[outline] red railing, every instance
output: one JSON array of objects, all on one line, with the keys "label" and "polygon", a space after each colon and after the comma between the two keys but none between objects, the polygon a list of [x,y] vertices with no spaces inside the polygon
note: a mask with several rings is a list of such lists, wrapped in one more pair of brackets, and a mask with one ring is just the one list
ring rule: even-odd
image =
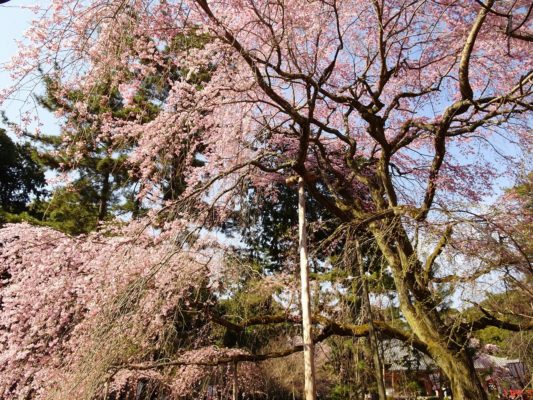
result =
[{"label": "red railing", "polygon": [[526,389],[528,390],[520,389],[506,389],[502,392],[506,398],[513,399],[522,399],[526,400],[527,399],[531,399],[533,400],[533,389]]}]

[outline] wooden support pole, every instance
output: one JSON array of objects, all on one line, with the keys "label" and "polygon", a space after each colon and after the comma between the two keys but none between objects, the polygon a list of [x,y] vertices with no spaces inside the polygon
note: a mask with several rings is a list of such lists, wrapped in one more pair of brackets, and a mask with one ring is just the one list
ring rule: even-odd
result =
[{"label": "wooden support pole", "polygon": [[311,329],[311,310],[310,293],[309,272],[307,248],[306,218],[305,215],[305,191],[303,178],[299,177],[298,182],[298,206],[299,228],[299,243],[300,265],[301,293],[302,324],[303,334],[304,376],[304,396],[305,400],[316,400],[315,366],[314,365],[314,347]]}]

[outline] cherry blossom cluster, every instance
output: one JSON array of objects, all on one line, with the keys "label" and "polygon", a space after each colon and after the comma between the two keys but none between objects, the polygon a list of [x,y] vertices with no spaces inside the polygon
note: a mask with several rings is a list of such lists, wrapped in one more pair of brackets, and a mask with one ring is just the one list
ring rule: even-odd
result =
[{"label": "cherry blossom cluster", "polygon": [[[190,193],[216,176],[224,176],[226,182],[216,187],[218,194],[242,182],[243,174],[258,187],[268,187],[291,168],[299,150],[299,133],[286,121],[311,112],[317,154],[309,154],[307,169],[322,168],[326,162],[340,176],[349,176],[351,167],[338,156],[350,146],[355,147],[355,156],[373,160],[381,151],[361,114],[371,101],[383,108],[379,115],[385,121],[384,138],[397,146],[390,158],[398,178],[397,188],[404,203],[418,206],[424,181],[435,181],[442,190],[436,195],[478,201],[489,193],[496,177],[504,173],[504,167],[494,169],[486,159],[494,133],[504,135],[510,142],[526,144],[527,120],[516,114],[511,125],[506,123],[511,117],[496,103],[482,112],[473,107],[465,119],[481,126],[470,136],[458,120],[450,128],[449,142],[456,142],[458,149],[446,153],[438,177],[430,177],[428,153],[434,144],[430,127],[439,125],[445,105],[456,99],[458,62],[466,35],[480,7],[475,1],[419,2],[386,1],[376,12],[374,4],[358,0],[276,3],[265,1],[170,1],[159,4],[143,0],[83,2],[56,0],[28,32],[29,41],[13,61],[12,72],[22,82],[34,74],[36,65],[60,67],[54,71],[65,87],[88,93],[105,78],[119,89],[126,107],[135,105],[135,96],[148,77],[161,73],[170,87],[159,115],[153,120],[117,120],[108,115],[86,116],[100,120],[102,137],[117,143],[132,141],[137,143],[129,158],[135,170],[146,182],[142,196],[156,190],[162,164],[186,153],[183,169]],[[480,98],[512,93],[528,61],[529,42],[506,36],[504,14],[512,11],[515,22],[527,11],[527,2],[503,2],[496,4],[477,36],[469,78],[472,89]],[[177,46],[176,42],[185,36],[202,38],[199,45]],[[310,111],[311,94],[305,91],[310,82],[320,85]],[[380,31],[376,29],[378,16],[388,22]],[[352,107],[344,100],[348,95],[358,100]],[[208,71],[209,78],[198,81],[200,71]],[[515,158],[508,154],[503,161],[511,166]],[[388,74],[385,86],[379,87],[384,73]],[[356,180],[346,182],[358,191]],[[200,158],[205,167],[199,168],[196,161]]]},{"label": "cherry blossom cluster", "polygon": [[[101,390],[106,380],[112,385],[119,385],[109,378],[110,371],[132,363],[153,360],[156,355],[171,357],[181,345],[192,349],[204,345],[202,335],[192,336],[184,342],[179,340],[182,313],[192,313],[186,325],[188,330],[201,329],[206,322],[190,311],[195,298],[210,285],[212,262],[219,262],[214,252],[190,243],[183,249],[175,241],[158,239],[139,232],[139,225],[118,229],[124,236],[118,236],[117,232],[73,238],[48,228],[40,228],[24,224],[6,225],[0,232],[0,251],[1,267],[0,304],[2,311],[0,318],[0,396],[4,398],[50,398],[52,392],[71,393],[73,383],[82,397]],[[203,299],[202,307],[209,307],[209,297]]]}]

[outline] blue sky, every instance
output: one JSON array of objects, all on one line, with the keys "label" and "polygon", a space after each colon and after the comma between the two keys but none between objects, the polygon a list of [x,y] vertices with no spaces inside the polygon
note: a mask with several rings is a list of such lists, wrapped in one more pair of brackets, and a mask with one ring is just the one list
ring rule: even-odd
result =
[{"label": "blue sky", "polygon": [[[11,85],[11,80],[9,77],[9,73],[5,71],[5,65],[17,51],[17,47],[16,40],[23,40],[23,34],[30,24],[35,15],[28,7],[36,5],[36,4],[45,6],[49,2],[42,0],[12,0],[7,3],[0,6],[0,88],[5,88]],[[44,112],[40,114],[44,127],[44,131],[48,133],[58,133],[58,127],[56,122],[50,113]],[[9,102],[1,107],[13,122],[17,122],[19,113],[19,105],[14,102]]]},{"label": "blue sky", "polygon": [[[5,88],[11,85],[11,81],[9,77],[9,73],[4,70],[5,65],[17,51],[17,46],[15,41],[24,39],[23,34],[30,24],[35,15],[28,7],[38,5],[44,8],[49,6],[49,1],[45,0],[12,0],[5,4],[0,6],[0,88]],[[59,133],[58,122],[50,113],[43,110],[39,115],[41,121],[44,125],[43,133]],[[0,110],[5,111],[9,119],[17,123],[20,109],[20,103],[13,102],[9,102],[1,107]],[[518,155],[516,149],[509,143],[499,143],[503,152],[513,155]],[[501,186],[509,186],[513,183],[506,177],[500,180],[502,181]],[[496,160],[493,164],[497,167],[498,163]]]}]

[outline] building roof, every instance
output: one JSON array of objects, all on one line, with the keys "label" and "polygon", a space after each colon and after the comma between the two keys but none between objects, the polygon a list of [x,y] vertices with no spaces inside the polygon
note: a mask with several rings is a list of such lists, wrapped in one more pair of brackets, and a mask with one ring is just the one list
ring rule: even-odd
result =
[{"label": "building roof", "polygon": [[[431,358],[410,346],[396,339],[393,339],[385,343],[383,351],[383,356],[385,367],[390,371],[404,371],[408,370],[417,371],[434,371],[439,369]],[[482,353],[475,357],[474,362],[474,366],[477,370],[500,368],[506,368],[512,364],[521,364],[520,360],[494,356],[486,353]]]},{"label": "building roof", "polygon": [[384,363],[387,370],[392,371],[404,371],[408,370],[417,371],[423,371],[436,370],[437,368],[435,364],[431,358],[410,346],[396,339],[392,339],[392,340],[385,342],[383,352]]},{"label": "building roof", "polygon": [[516,359],[509,359],[495,356],[487,354],[481,354],[474,359],[474,365],[475,369],[503,368],[507,367],[509,364],[520,363],[520,360]]}]

